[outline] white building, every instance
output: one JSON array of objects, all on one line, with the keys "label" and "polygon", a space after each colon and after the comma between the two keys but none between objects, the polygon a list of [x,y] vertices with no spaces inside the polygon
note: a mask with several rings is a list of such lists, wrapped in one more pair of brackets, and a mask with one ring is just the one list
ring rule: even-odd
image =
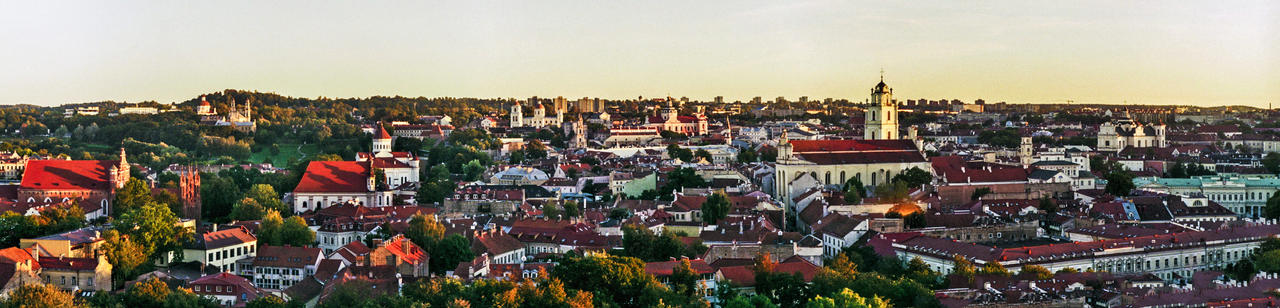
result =
[{"label": "white building", "polygon": [[1000,248],[957,242],[950,239],[921,236],[901,240],[891,245],[903,262],[919,257],[932,269],[945,274],[954,271],[954,256],[964,257],[980,267],[987,263],[998,262],[1011,272],[1017,272],[1025,265],[1039,265],[1053,272],[1069,268],[1081,271],[1103,271],[1117,274],[1150,273],[1168,281],[1187,280],[1196,272],[1206,270],[1218,270],[1248,257],[1267,239],[1276,238],[1280,230],[1280,225],[1244,225],[1215,230],[1186,232],[1086,242],[1058,243],[1049,245],[1009,248]]},{"label": "white building", "polygon": [[392,145],[393,139],[382,126],[378,125],[379,130],[372,140],[372,152],[359,152],[356,156],[356,162],[368,162],[374,170],[380,170],[385,176],[388,187],[393,188],[409,183],[416,183],[420,181],[420,160],[411,152],[392,152]]},{"label": "white building", "polygon": [[1097,138],[1098,142],[1097,149],[1103,152],[1117,152],[1129,146],[1140,148],[1153,147],[1167,147],[1166,132],[1166,126],[1162,123],[1154,125],[1147,125],[1131,119],[1127,110],[1123,115],[1099,126]]},{"label": "white building", "polygon": [[278,246],[271,246],[263,245],[259,249],[253,263],[253,284],[263,289],[278,290],[285,289],[313,274],[320,263],[324,258],[320,248],[308,247]]},{"label": "white building", "polygon": [[324,208],[337,203],[351,203],[369,206],[387,206],[392,205],[393,191],[379,188],[375,186],[375,176],[370,162],[342,161],[311,161],[308,166],[299,183],[293,193],[293,207],[295,212],[299,213]]},{"label": "white building", "polygon": [[254,258],[257,246],[257,238],[241,227],[205,233],[199,236],[194,244],[184,247],[183,254],[183,262],[197,262],[204,264],[206,268],[216,268],[223,272],[235,273],[242,270],[236,266],[237,261]]},{"label": "white building", "polygon": [[533,113],[531,117],[525,117],[523,111],[523,107],[520,103],[516,103],[511,107],[510,114],[510,127],[532,127],[536,128],[551,127],[559,127],[563,122],[563,111],[558,111],[552,116],[548,116],[545,107],[540,103],[535,103],[532,109]]}]

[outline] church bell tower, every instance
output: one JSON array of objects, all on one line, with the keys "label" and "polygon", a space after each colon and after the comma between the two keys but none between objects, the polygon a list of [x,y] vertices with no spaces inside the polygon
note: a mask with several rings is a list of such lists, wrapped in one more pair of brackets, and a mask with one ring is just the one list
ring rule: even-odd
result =
[{"label": "church bell tower", "polygon": [[883,82],[883,73],[882,71],[881,80],[872,90],[871,99],[866,111],[864,121],[864,139],[869,140],[881,140],[900,139],[899,133],[897,104],[893,99],[893,91]]}]

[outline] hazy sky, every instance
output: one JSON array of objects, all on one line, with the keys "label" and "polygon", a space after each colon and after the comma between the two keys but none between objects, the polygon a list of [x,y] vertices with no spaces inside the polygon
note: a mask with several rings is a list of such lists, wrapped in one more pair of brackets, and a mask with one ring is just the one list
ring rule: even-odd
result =
[{"label": "hazy sky", "polygon": [[5,1],[0,4],[0,104],[26,103],[53,104],[107,100],[173,102],[228,88],[265,91],[300,97],[365,97],[373,95],[499,97],[557,96],[622,98],[667,96],[707,99],[720,94],[732,101],[756,96],[866,99],[882,68],[899,99],[918,98],[1029,102],[1076,102],[1219,105],[1280,103],[1280,1],[867,1],[540,1],[321,1]]}]

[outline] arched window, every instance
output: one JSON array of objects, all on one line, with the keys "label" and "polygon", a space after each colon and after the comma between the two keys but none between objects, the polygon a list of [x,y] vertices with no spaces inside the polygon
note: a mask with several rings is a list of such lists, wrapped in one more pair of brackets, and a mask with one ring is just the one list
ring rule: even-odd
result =
[{"label": "arched window", "polygon": [[845,171],[841,171],[840,174],[840,184],[843,185],[847,182],[846,173]]},{"label": "arched window", "polygon": [[877,185],[877,173],[874,172],[871,174],[870,185],[874,186]]},{"label": "arched window", "polygon": [[832,172],[828,171],[825,174],[824,184],[829,185],[832,183],[831,180],[831,173]]}]

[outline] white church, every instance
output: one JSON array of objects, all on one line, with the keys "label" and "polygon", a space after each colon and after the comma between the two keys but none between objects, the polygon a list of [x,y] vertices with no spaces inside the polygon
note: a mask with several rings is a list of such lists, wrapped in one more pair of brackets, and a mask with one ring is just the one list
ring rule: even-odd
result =
[{"label": "white church", "polygon": [[823,186],[837,187],[855,178],[870,187],[888,183],[892,177],[912,168],[918,168],[933,173],[929,161],[921,151],[914,127],[908,128],[908,138],[901,139],[898,123],[898,107],[892,96],[892,90],[882,81],[871,90],[871,103],[866,110],[864,140],[847,139],[837,140],[789,140],[785,133],[781,136],[776,164],[775,198],[793,204],[792,198],[814,187]]},{"label": "white church", "polygon": [[533,113],[531,117],[525,117],[523,113],[523,108],[521,103],[517,102],[510,108],[510,127],[532,127],[536,128],[551,127],[559,127],[563,122],[563,111],[559,110],[555,110],[555,115],[551,116],[547,116],[547,109],[540,103],[535,103],[532,109]]}]

